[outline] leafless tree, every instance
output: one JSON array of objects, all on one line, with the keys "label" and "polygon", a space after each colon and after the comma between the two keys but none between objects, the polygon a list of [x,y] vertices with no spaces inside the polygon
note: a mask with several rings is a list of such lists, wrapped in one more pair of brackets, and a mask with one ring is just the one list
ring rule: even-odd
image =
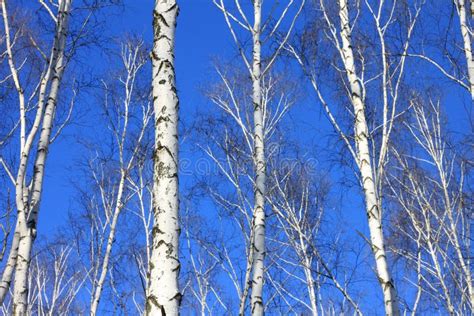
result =
[{"label": "leafless tree", "polygon": [[[317,6],[322,20],[322,24],[312,24],[325,27],[320,34],[329,41],[329,45],[312,45],[309,41],[319,37],[311,32],[319,32],[313,27],[306,30],[302,37],[303,44],[299,47],[289,46],[288,50],[304,70],[329,120],[344,143],[355,163],[361,188],[364,194],[365,206],[370,234],[370,245],[375,259],[377,278],[383,291],[386,315],[398,315],[399,311],[397,295],[387,256],[383,230],[383,183],[391,134],[396,120],[404,112],[398,109],[402,93],[407,54],[412,36],[422,5],[416,2],[411,6],[403,3],[383,1],[377,2],[368,1],[352,3],[345,0],[338,1],[337,5],[321,0]],[[348,124],[344,122],[344,116],[337,113],[332,100],[329,96],[331,87],[326,90],[323,81],[322,65],[316,64],[327,58],[333,58],[329,62],[334,70],[336,81],[342,84],[341,90],[345,93],[352,108],[344,104],[342,108],[354,123]],[[356,28],[360,26],[358,19],[367,19],[375,29],[375,34]],[[397,36],[388,41],[393,31]],[[381,105],[371,109],[373,103]],[[326,49],[330,49],[333,53],[328,55]],[[403,30],[400,37],[398,26]],[[317,57],[310,55],[316,51]],[[394,38],[400,39],[395,43]]]},{"label": "leafless tree", "polygon": [[45,249],[35,254],[32,259],[32,264],[29,276],[28,284],[30,291],[28,299],[28,314],[47,315],[53,315],[69,313],[75,310],[80,311],[79,306],[76,306],[76,297],[86,279],[87,272],[80,269],[75,265],[72,246],[65,245],[63,241],[56,244],[46,245]]},{"label": "leafless tree", "polygon": [[[419,41],[413,52],[409,52],[409,56],[417,58],[432,65],[442,76],[455,83],[469,92],[474,101],[474,64],[472,42],[473,33],[472,24],[472,12],[474,6],[471,1],[461,0],[454,0],[443,3],[435,4],[431,7],[431,14],[433,18],[427,20],[427,28],[434,24],[439,24],[446,27],[442,28],[439,32],[435,33],[427,31],[424,35],[427,39],[426,41]],[[451,17],[456,16],[454,20],[445,14],[439,15],[433,12],[440,10],[439,5],[444,5],[442,11],[447,12],[451,11]],[[438,39],[433,41],[432,37]]]},{"label": "leafless tree", "polygon": [[[117,79],[120,83],[122,92],[109,88],[108,84],[104,82],[105,94],[105,112],[117,115],[109,117],[109,128],[112,132],[113,144],[117,152],[117,165],[111,166],[107,165],[111,170],[104,169],[103,162],[97,159],[91,160],[90,167],[99,198],[97,208],[99,212],[96,224],[104,239],[103,244],[98,250],[103,251],[103,256],[91,258],[95,264],[93,271],[92,292],[90,314],[96,315],[103,287],[107,275],[112,254],[112,248],[117,234],[119,217],[126,204],[136,191],[129,190],[128,183],[132,170],[143,156],[143,143],[147,129],[152,116],[152,110],[149,100],[137,100],[136,93],[136,81],[143,67],[146,63],[146,59],[142,41],[138,40],[122,44],[121,55],[124,71]],[[118,172],[118,179],[113,179],[111,184],[108,180],[110,172]],[[138,123],[131,121],[138,116]]]},{"label": "leafless tree", "polygon": [[[329,193],[329,183],[323,179],[315,176],[316,170],[304,162],[293,160],[293,164],[282,165],[273,169],[270,184],[269,204],[277,217],[277,229],[282,232],[284,237],[278,241],[295,256],[288,255],[284,256],[280,253],[279,257],[274,259],[276,265],[280,267],[288,276],[284,281],[277,285],[282,296],[287,298],[289,305],[294,308],[293,300],[306,307],[314,315],[329,313],[330,300],[325,299],[322,292],[323,278],[328,280],[340,293],[358,315],[362,314],[357,303],[349,293],[347,284],[337,278],[334,267],[329,262],[327,253],[323,254],[319,246],[321,242],[321,232],[325,217],[326,200]],[[303,284],[307,291],[306,295],[297,295],[294,290],[299,287],[290,280],[295,279]],[[334,299],[332,292],[330,297]]]},{"label": "leafless tree", "polygon": [[405,124],[410,137],[416,146],[408,152],[393,149],[398,165],[398,171],[390,177],[389,186],[396,202],[401,211],[400,215],[394,216],[395,234],[394,251],[407,262],[408,266],[415,271],[413,277],[407,276],[408,282],[416,291],[416,296],[408,310],[414,314],[421,309],[423,298],[434,306],[445,309],[449,314],[470,314],[473,310],[473,285],[470,259],[472,234],[470,230],[472,207],[465,202],[465,168],[449,144],[439,102],[418,98],[413,100],[413,119]]},{"label": "leafless tree", "polygon": [[[234,6],[235,14],[226,4],[223,0],[214,0],[214,4],[222,11],[227,25],[244,64],[249,73],[252,83],[253,121],[253,135],[248,134],[249,125],[241,125],[247,139],[251,141],[251,151],[254,158],[254,167],[255,171],[254,182],[254,202],[250,239],[250,246],[245,284],[241,298],[239,313],[244,314],[247,296],[251,285],[251,314],[263,315],[263,287],[265,270],[264,266],[265,254],[265,210],[266,172],[265,137],[265,112],[263,84],[265,77],[271,69],[291,34],[297,19],[304,5],[304,0],[297,4],[294,0],[285,2],[280,13],[262,20],[263,1],[258,0],[253,2],[253,24],[243,8],[240,1],[235,1]],[[248,57],[247,50],[239,36],[240,30],[252,36],[251,58]],[[261,44],[282,34],[275,49],[270,50],[270,55],[266,58],[267,51]],[[296,11],[291,17],[289,12],[296,6]],[[282,24],[290,24],[284,32]],[[275,6],[271,12],[275,11]],[[268,26],[269,30],[264,30]]]},{"label": "leafless tree", "polygon": [[[28,288],[28,272],[33,244],[36,234],[36,226],[43,184],[45,165],[49,145],[55,137],[52,131],[61,82],[67,63],[65,55],[65,49],[68,33],[68,23],[72,0],[63,0],[52,8],[42,3],[51,15],[51,22],[55,25],[54,38],[51,45],[48,49],[51,53],[44,53],[31,36],[32,46],[37,49],[35,54],[40,54],[44,67],[37,74],[37,82],[33,83],[32,87],[26,87],[27,83],[22,73],[22,69],[26,60],[17,60],[15,45],[21,36],[22,27],[15,29],[10,27],[12,19],[7,8],[7,1],[1,2],[5,39],[5,44],[10,72],[8,79],[13,81],[18,96],[19,122],[13,129],[19,129],[20,158],[15,176],[10,167],[3,163],[4,168],[15,187],[15,197],[17,212],[17,219],[15,231],[8,260],[2,276],[2,282],[0,296],[3,303],[14,273],[13,314],[22,316],[27,310]],[[29,176],[31,166],[33,166],[33,173]]]}]

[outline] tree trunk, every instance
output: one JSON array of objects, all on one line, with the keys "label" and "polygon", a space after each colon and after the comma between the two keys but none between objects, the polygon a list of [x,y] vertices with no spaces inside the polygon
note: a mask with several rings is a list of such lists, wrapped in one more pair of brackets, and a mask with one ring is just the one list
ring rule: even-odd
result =
[{"label": "tree trunk", "polygon": [[34,166],[34,172],[30,190],[24,188],[24,182],[21,183],[22,190],[17,195],[24,194],[25,189],[30,194],[25,198],[17,198],[17,204],[19,220],[19,230],[20,234],[19,241],[17,261],[15,273],[13,301],[13,315],[25,315],[27,311],[28,287],[28,273],[32,248],[36,235],[36,228],[40,201],[41,197],[45,166],[49,144],[51,139],[51,134],[57,102],[58,94],[64,68],[64,52],[67,34],[69,13],[72,0],[64,0],[60,2],[60,7],[58,13],[56,32],[53,45],[51,62],[53,71],[51,84],[47,104],[45,110]]},{"label": "tree trunk", "polygon": [[266,169],[264,147],[264,136],[261,82],[261,43],[260,39],[261,27],[261,0],[255,0],[254,5],[253,49],[252,79],[253,83],[254,127],[254,161],[255,177],[254,200],[253,226],[254,232],[253,249],[254,253],[253,260],[252,290],[251,295],[251,309],[252,315],[263,315],[264,311],[263,298],[265,246],[265,193]]},{"label": "tree trunk", "polygon": [[181,297],[178,286],[178,278],[180,267],[178,252],[179,226],[178,169],[178,100],[175,82],[174,59],[174,45],[176,22],[178,11],[178,6],[175,0],[156,0],[153,15],[154,41],[152,54],[153,96],[155,119],[154,185],[153,190],[153,202],[154,224],[152,232],[152,251],[149,270],[149,281],[146,302],[146,315],[178,315]]},{"label": "tree trunk", "polygon": [[368,139],[368,128],[365,115],[365,105],[362,96],[361,82],[356,73],[354,58],[351,43],[351,30],[349,19],[347,0],[339,0],[339,12],[341,27],[342,53],[345,68],[351,91],[351,100],[354,110],[355,120],[354,124],[355,138],[358,160],[358,165],[365,198],[365,203],[369,226],[371,247],[376,263],[376,270],[379,282],[382,289],[386,314],[389,315],[399,315],[399,310],[396,292],[387,261],[385,250],[381,213],[381,204],[376,192]]},{"label": "tree trunk", "polygon": [[311,306],[311,314],[314,316],[318,316],[317,301],[316,293],[315,288],[315,283],[312,272],[312,266],[311,268],[312,263],[310,258],[308,255],[308,247],[305,241],[300,230],[298,233],[299,242],[301,249],[300,255],[301,261],[306,279],[306,284],[310,302]]},{"label": "tree trunk", "polygon": [[[463,39],[464,51],[467,65],[468,69],[468,77],[471,97],[474,102],[474,62],[472,53],[471,38],[471,31],[468,22],[467,23],[468,15],[465,0],[457,0],[457,6],[460,23],[461,33]],[[471,10],[473,9],[471,6]]]},{"label": "tree trunk", "polygon": [[117,193],[117,201],[114,210],[112,221],[110,225],[110,230],[109,235],[107,239],[106,249],[102,263],[100,276],[98,281],[93,295],[92,300],[90,311],[90,316],[95,316],[97,313],[97,311],[100,300],[103,287],[108,270],[113,244],[115,240],[116,230],[119,217],[122,210],[123,206],[122,198],[124,190],[124,186],[126,179],[125,171],[122,169],[120,178],[119,187]]},{"label": "tree trunk", "polygon": [[2,305],[9,290],[12,279],[13,273],[15,269],[17,260],[18,249],[20,237],[18,219],[17,221],[14,234],[11,247],[5,268],[3,272],[2,277],[0,284],[0,303]]}]

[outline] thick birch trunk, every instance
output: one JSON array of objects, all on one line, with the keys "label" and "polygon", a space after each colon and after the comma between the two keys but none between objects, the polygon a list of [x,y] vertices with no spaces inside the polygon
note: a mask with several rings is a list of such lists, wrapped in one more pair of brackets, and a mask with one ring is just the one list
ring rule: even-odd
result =
[{"label": "thick birch trunk", "polygon": [[178,213],[179,208],[178,189],[178,100],[175,82],[174,59],[174,45],[176,22],[178,11],[178,6],[175,0],[156,0],[153,14],[154,42],[152,54],[153,96],[155,119],[154,185],[153,190],[153,202],[154,224],[152,232],[152,250],[149,271],[149,280],[146,304],[146,315],[178,315],[181,298],[178,285],[178,278],[180,267],[178,252],[178,242],[180,231]]},{"label": "thick birch trunk", "polygon": [[341,25],[341,35],[343,60],[351,91],[351,100],[353,105],[355,117],[354,127],[355,131],[355,137],[361,181],[365,197],[365,203],[369,226],[371,246],[373,254],[375,259],[377,276],[382,289],[386,314],[389,315],[399,315],[399,310],[396,292],[387,261],[382,228],[381,207],[376,191],[368,140],[368,128],[365,115],[365,106],[362,97],[361,83],[356,73],[354,58],[351,43],[351,32],[347,2],[347,0],[339,0],[340,9],[339,13]]},{"label": "thick birch trunk", "polygon": [[255,0],[254,5],[253,51],[252,77],[253,85],[254,123],[254,166],[256,174],[255,177],[253,227],[254,231],[253,250],[254,253],[253,260],[252,290],[251,295],[251,309],[252,315],[263,315],[264,311],[263,298],[265,246],[265,213],[264,209],[265,203],[265,193],[266,171],[264,148],[263,113],[262,105],[261,78],[261,44],[260,40],[261,26],[261,0]]},{"label": "thick birch trunk", "polygon": [[[466,6],[465,0],[457,0],[458,13],[460,21],[461,34],[463,39],[464,51],[467,65],[468,69],[468,76],[469,84],[471,95],[472,100],[474,101],[474,63],[472,51],[471,40],[471,31],[468,22],[468,14]],[[473,9],[471,6],[471,10]]]},{"label": "thick birch trunk", "polygon": [[[13,315],[25,315],[27,311],[28,285],[28,273],[31,256],[31,251],[34,240],[36,236],[36,229],[39,205],[40,203],[46,158],[51,137],[51,133],[60,85],[64,68],[64,52],[67,34],[69,13],[72,0],[64,0],[60,2],[60,6],[58,14],[56,32],[54,40],[51,62],[53,66],[52,80],[44,117],[34,164],[34,172],[30,190],[31,199],[24,197],[25,188],[22,187],[21,192],[17,192],[17,202],[19,221],[19,230],[20,234],[19,241],[17,261],[15,273],[13,300]],[[22,200],[18,197],[20,194],[24,194]]]}]

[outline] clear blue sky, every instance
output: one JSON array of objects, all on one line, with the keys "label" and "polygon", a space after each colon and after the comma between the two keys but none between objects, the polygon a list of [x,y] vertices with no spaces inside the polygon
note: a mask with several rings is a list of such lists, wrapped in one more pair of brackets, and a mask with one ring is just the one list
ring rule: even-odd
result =
[{"label": "clear blue sky", "polygon": [[[202,106],[206,101],[198,90],[199,84],[203,82],[212,71],[211,57],[235,54],[222,17],[210,1],[204,0],[185,0],[180,2],[180,14],[178,20],[176,47],[177,81],[179,91],[182,120],[190,120],[197,107]],[[81,148],[77,148],[76,136],[85,132],[93,126],[93,117],[80,117],[80,122],[76,122],[66,129],[61,139],[51,147],[42,202],[39,224],[39,236],[48,234],[55,230],[64,220],[74,198],[74,191],[70,184],[74,176],[70,171],[80,157]],[[119,38],[127,34],[140,34],[150,45],[152,38],[152,15],[153,1],[147,0],[125,0],[124,12],[118,12],[106,21],[110,32],[109,36]],[[78,110],[93,107],[96,101],[92,98],[81,99],[77,106]],[[92,56],[95,63],[99,73],[104,61]]]},{"label": "clear blue sky", "polygon": [[[208,106],[208,102],[199,91],[199,86],[213,75],[212,64],[212,57],[229,58],[236,56],[236,51],[221,13],[216,9],[211,0],[181,0],[176,40],[176,66],[181,118],[185,123],[191,121],[197,109]],[[72,171],[75,164],[80,157],[82,149],[78,147],[75,137],[93,126],[83,117],[79,123],[72,125],[66,129],[62,138],[51,147],[48,162],[39,222],[38,239],[49,235],[64,223],[67,214],[74,202],[75,195],[70,181],[76,176]],[[152,34],[151,21],[153,0],[125,0],[124,11],[110,17],[107,23],[111,37],[121,37],[124,33],[141,34],[151,44]],[[299,132],[304,134],[309,146],[318,139],[324,139],[329,130],[325,117],[320,114],[318,103],[312,102],[314,96],[309,89],[301,104],[290,114],[290,118],[301,123]],[[345,219],[355,225],[350,234],[357,238],[356,230],[366,233],[365,216],[357,190],[349,190],[347,194],[349,201]],[[453,88],[453,92],[448,94],[445,105],[449,108],[451,125],[455,130],[465,131],[467,120],[466,113],[460,101],[465,96],[457,88]],[[91,98],[83,98],[77,108],[93,108],[95,100]],[[99,75],[103,61],[93,58]],[[378,295],[378,289],[369,289],[367,295]],[[182,155],[186,155],[188,144],[184,143]],[[182,179],[182,186],[186,184],[186,179]],[[237,63],[241,59],[235,58]]]}]

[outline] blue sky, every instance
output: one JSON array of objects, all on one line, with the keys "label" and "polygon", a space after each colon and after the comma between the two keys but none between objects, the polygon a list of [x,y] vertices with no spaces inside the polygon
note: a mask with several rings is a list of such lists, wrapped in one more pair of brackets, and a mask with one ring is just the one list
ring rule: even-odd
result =
[{"label": "blue sky", "polygon": [[[197,88],[212,71],[211,57],[235,53],[222,17],[211,1],[201,0],[185,0],[180,3],[179,23],[177,28],[176,55],[177,83],[179,91],[182,120],[192,119],[192,113],[206,102]],[[76,136],[92,127],[90,117],[86,117],[68,127],[61,138],[51,147],[45,184],[38,230],[40,234],[48,235],[63,223],[74,198],[74,191],[71,185],[71,181],[74,177],[70,172],[80,156],[81,148],[77,148]],[[107,21],[109,36],[119,38],[127,34],[135,34],[143,36],[147,42],[151,44],[152,34],[152,15],[153,1],[147,0],[127,0],[122,11],[112,15]],[[77,108],[94,108],[94,101],[91,97],[82,99]],[[100,71],[103,61],[93,57],[96,64],[93,68]]]},{"label": "blue sky", "polygon": [[[176,37],[176,66],[181,118],[184,124],[192,122],[196,111],[203,108],[209,108],[209,104],[198,88],[214,75],[211,60],[215,57],[234,60],[240,63],[232,40],[221,13],[215,7],[210,0],[181,0],[180,5],[180,12]],[[88,129],[93,130],[94,121],[81,117],[79,122],[75,122],[65,130],[64,135],[51,148],[48,162],[38,230],[38,238],[52,234],[66,219],[67,213],[74,204],[75,192],[70,183],[76,175],[73,170],[76,162],[80,159],[82,150],[77,143],[76,135],[88,133]],[[118,38],[127,33],[142,35],[149,44],[152,38],[151,15],[154,0],[126,0],[123,11],[113,15],[107,20],[108,36]],[[303,95],[301,102],[289,115],[289,119],[300,123],[300,128],[290,133],[303,135],[307,148],[313,152],[312,145],[320,142],[316,148],[324,147],[330,130],[327,121],[320,111],[319,104],[315,103],[313,92],[308,89]],[[348,230],[349,235],[358,238],[355,230],[367,233],[364,214],[358,189],[347,189],[343,194],[347,200],[342,210],[343,218],[350,223]],[[449,113],[450,127],[457,132],[467,132],[468,116],[465,109],[465,92],[454,86],[445,97],[445,108]],[[77,107],[85,109],[94,109],[95,100],[91,97],[83,97]],[[98,57],[92,57],[91,59],[98,76],[107,64]],[[192,145],[183,140],[181,156],[191,155],[190,149]],[[181,187],[185,188],[192,179],[185,176],[181,178]],[[367,295],[379,295],[378,288],[367,290]],[[334,182],[341,175],[340,171],[331,171],[335,176]],[[320,168],[329,168],[322,160]],[[352,176],[351,172],[346,172],[345,175]],[[328,153],[322,153],[322,157]]]}]

